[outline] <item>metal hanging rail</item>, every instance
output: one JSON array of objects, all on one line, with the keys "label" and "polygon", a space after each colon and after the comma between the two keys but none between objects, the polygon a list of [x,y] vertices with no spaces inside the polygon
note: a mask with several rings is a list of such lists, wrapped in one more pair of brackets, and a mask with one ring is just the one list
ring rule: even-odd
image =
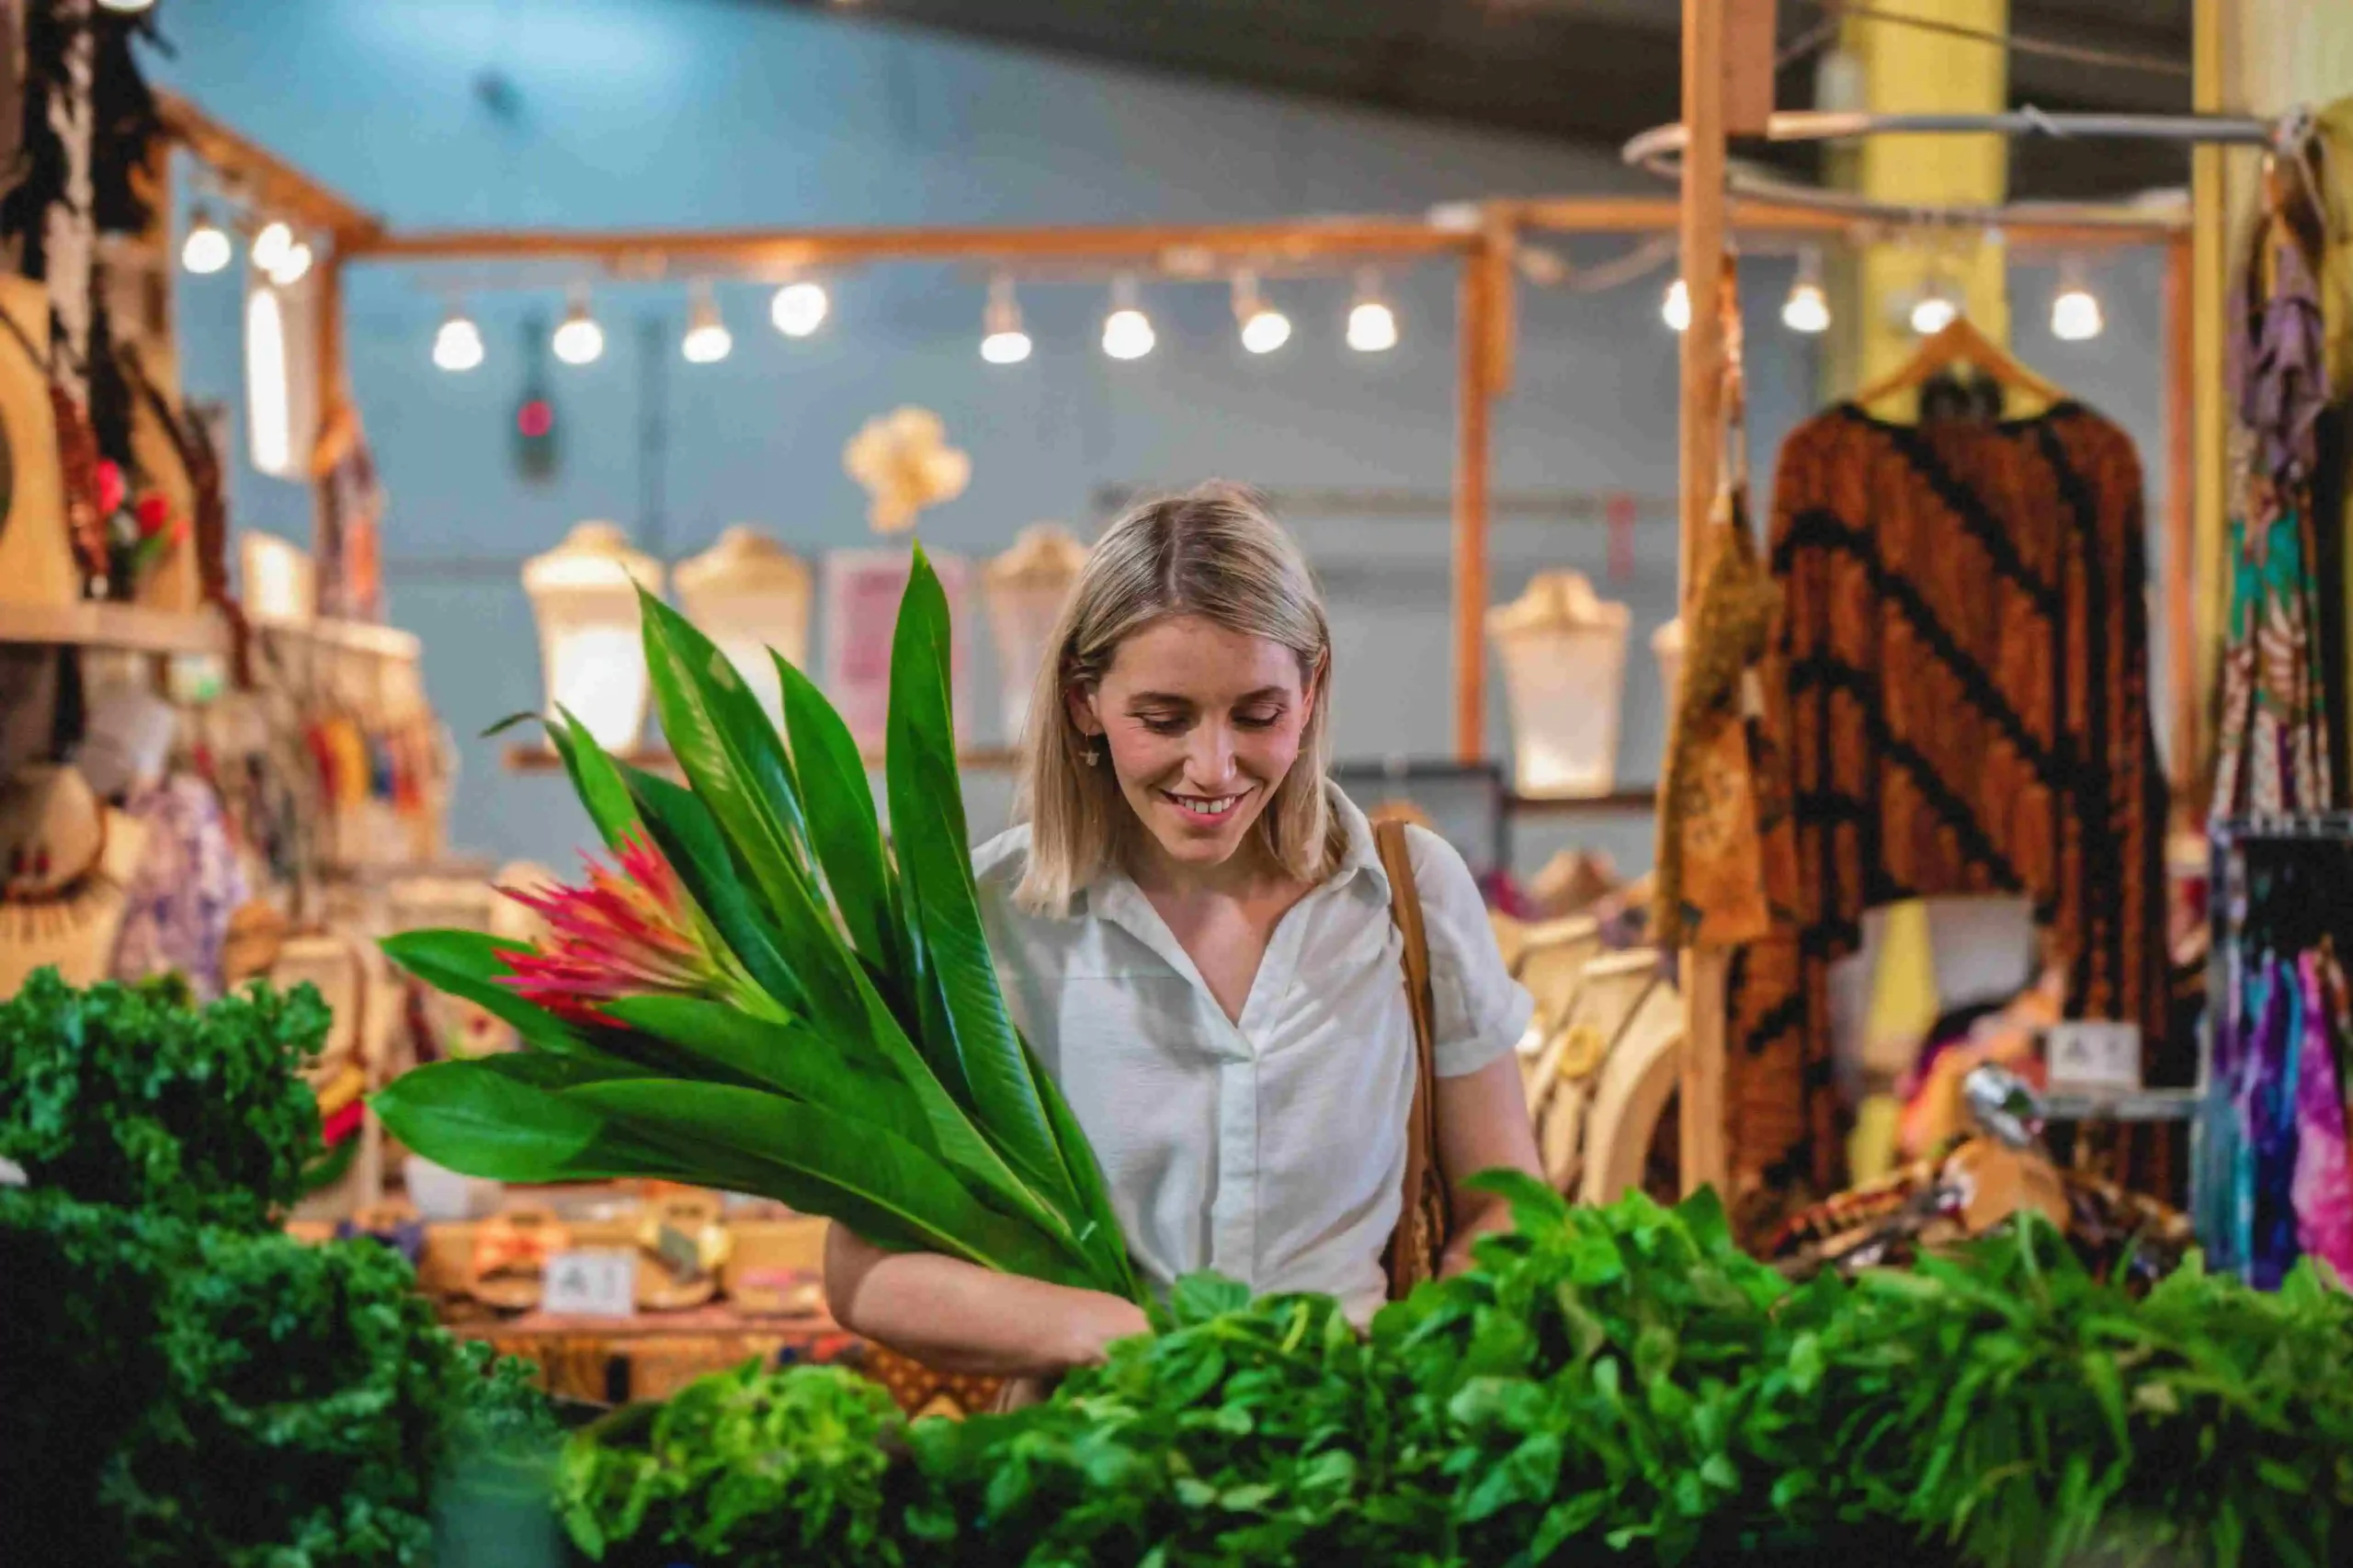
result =
[{"label": "metal hanging rail", "polygon": [[[1765,139],[1777,142],[1844,142],[1887,134],[1991,134],[2013,137],[2041,135],[2060,139],[2154,140],[2194,144],[2275,146],[2286,123],[2238,116],[2050,113],[2029,107],[2001,113],[1879,113],[1839,111],[1779,111],[1769,117]],[[2131,204],[2027,202],[1934,206],[1892,203],[1765,175],[1735,165],[1728,170],[1726,186],[1733,194],[1859,219],[1875,219],[1896,223],[1929,222],[1971,226],[2052,223],[2146,229],[2154,223],[2187,229],[2188,210],[2174,214]],[[1680,122],[1656,126],[1631,139],[1620,151],[1623,163],[1665,178],[1679,178],[1688,133]]]}]

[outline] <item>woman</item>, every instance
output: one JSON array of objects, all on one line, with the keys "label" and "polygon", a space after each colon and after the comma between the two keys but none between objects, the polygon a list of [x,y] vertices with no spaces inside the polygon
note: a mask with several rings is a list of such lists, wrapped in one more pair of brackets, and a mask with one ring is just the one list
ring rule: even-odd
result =
[{"label": "woman", "polygon": [[[1327,781],[1331,648],[1325,612],[1301,552],[1250,495],[1217,486],[1131,511],[1093,550],[1043,662],[1026,744],[1024,793],[1029,819],[978,851],[975,873],[1009,1007],[1094,1145],[1139,1269],[1156,1287],[1207,1267],[1267,1291],[1325,1290],[1362,1322],[1385,1295],[1381,1256],[1400,1210],[1417,1052],[1388,887],[1365,816]],[[1438,1161],[1449,1187],[1454,1233],[1443,1268],[1464,1266],[1471,1235],[1508,1222],[1501,1201],[1459,1184],[1490,1166],[1540,1171],[1513,1051],[1533,1006],[1505,971],[1472,875],[1442,838],[1407,830],[1432,966]],[[884,1252],[833,1226],[825,1270],[831,1308],[843,1325],[945,1371],[1045,1376],[1099,1360],[1108,1343],[1147,1328],[1135,1304],[1107,1295],[994,1273],[961,1259]]]}]

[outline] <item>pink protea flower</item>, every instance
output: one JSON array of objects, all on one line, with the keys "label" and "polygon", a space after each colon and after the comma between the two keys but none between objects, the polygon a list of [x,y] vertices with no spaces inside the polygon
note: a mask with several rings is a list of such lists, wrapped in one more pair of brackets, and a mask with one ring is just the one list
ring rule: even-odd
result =
[{"label": "pink protea flower", "polygon": [[686,894],[670,865],[656,848],[640,837],[624,840],[609,868],[585,855],[587,886],[500,890],[546,920],[550,932],[532,950],[506,955],[510,972],[501,980],[527,1000],[563,1017],[596,1023],[608,1022],[600,1005],[623,996],[660,993],[718,996],[726,993],[726,974],[692,928]]}]

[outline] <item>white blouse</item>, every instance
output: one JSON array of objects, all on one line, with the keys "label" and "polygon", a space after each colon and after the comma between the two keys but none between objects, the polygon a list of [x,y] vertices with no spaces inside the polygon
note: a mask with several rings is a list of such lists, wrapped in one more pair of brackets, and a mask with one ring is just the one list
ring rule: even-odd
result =
[{"label": "white blouse", "polygon": [[[985,845],[974,858],[983,911],[1012,1014],[1067,1098],[1098,1156],[1133,1256],[1159,1290],[1185,1273],[1211,1267],[1262,1292],[1308,1290],[1333,1294],[1361,1322],[1385,1296],[1381,1256],[1399,1214],[1415,1050],[1388,886],[1366,817],[1335,789],[1331,796],[1347,833],[1347,852],[1335,873],[1280,917],[1237,1023],[1230,1021],[1168,927],[1127,875],[1108,869],[1085,890],[1063,920],[1027,915],[1010,902],[1026,867],[1030,830],[1020,825]],[[1461,857],[1439,836],[1413,826],[1407,836],[1431,952],[1438,1075],[1468,1075],[1512,1051],[1531,1017],[1532,999],[1505,971],[1477,886]]]}]

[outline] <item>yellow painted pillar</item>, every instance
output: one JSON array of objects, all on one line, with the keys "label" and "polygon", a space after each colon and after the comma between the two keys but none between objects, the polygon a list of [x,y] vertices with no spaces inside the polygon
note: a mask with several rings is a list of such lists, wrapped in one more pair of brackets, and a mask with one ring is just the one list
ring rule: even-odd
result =
[{"label": "yellow painted pillar", "polygon": [[[1998,343],[2009,335],[2005,247],[1974,230],[1928,230],[1904,242],[1868,246],[1859,260],[1855,384],[1870,384],[1896,369],[1915,353],[1918,340],[1909,320],[1912,303],[1935,286],[1961,303],[1974,324]],[[2006,107],[2006,54],[2000,46],[1862,17],[1847,22],[1844,44],[1859,63],[1866,108],[1877,113],[1998,112]],[[1874,199],[1925,208],[1999,203],[2006,197],[2008,149],[2003,137],[1923,134],[1874,136],[1862,143],[1855,168],[1857,187]],[[1936,971],[1926,905],[1915,902],[1888,911],[1874,971],[1866,1057],[1902,1057],[1922,1041],[1938,1012]],[[1865,1098],[1848,1150],[1851,1176],[1867,1182],[1893,1164],[1897,1116],[1893,1099],[1881,1089]],[[1906,0],[1903,14],[1998,35],[2007,30],[2008,0]]]},{"label": "yellow painted pillar", "polygon": [[[2230,419],[2222,377],[2226,290],[2258,201],[2262,158],[2255,151],[2210,149],[2198,153],[2193,171],[2197,456],[2198,669],[2211,699],[2221,658],[2228,579],[2225,560],[2229,477],[2226,456]],[[2320,109],[2353,93],[2353,5],[2344,0],[2196,0],[2193,26],[2195,101],[2201,110],[2274,116],[2300,105]],[[2347,556],[2347,580],[2335,590],[2353,597],[2353,556]],[[2353,668],[2330,675],[2353,686]]]},{"label": "yellow painted pillar", "polygon": [[[2007,341],[2008,308],[2003,245],[1972,231],[1955,231],[1934,236],[1932,243],[1882,244],[1867,249],[1860,266],[1860,381],[1868,384],[1902,365],[1917,345],[1908,321],[1909,305],[1938,277],[1965,306],[1973,323],[1997,342]],[[1846,46],[1860,63],[1866,106],[1873,112],[1998,112],[2006,107],[2006,54],[2000,46],[1866,17],[1847,22]],[[1870,138],[1860,149],[1859,188],[1873,199],[1920,207],[2000,202],[2006,193],[2007,142],[2000,136],[1893,135]],[[1903,14],[1997,34],[2007,31],[2008,0],[1906,0]]]}]

